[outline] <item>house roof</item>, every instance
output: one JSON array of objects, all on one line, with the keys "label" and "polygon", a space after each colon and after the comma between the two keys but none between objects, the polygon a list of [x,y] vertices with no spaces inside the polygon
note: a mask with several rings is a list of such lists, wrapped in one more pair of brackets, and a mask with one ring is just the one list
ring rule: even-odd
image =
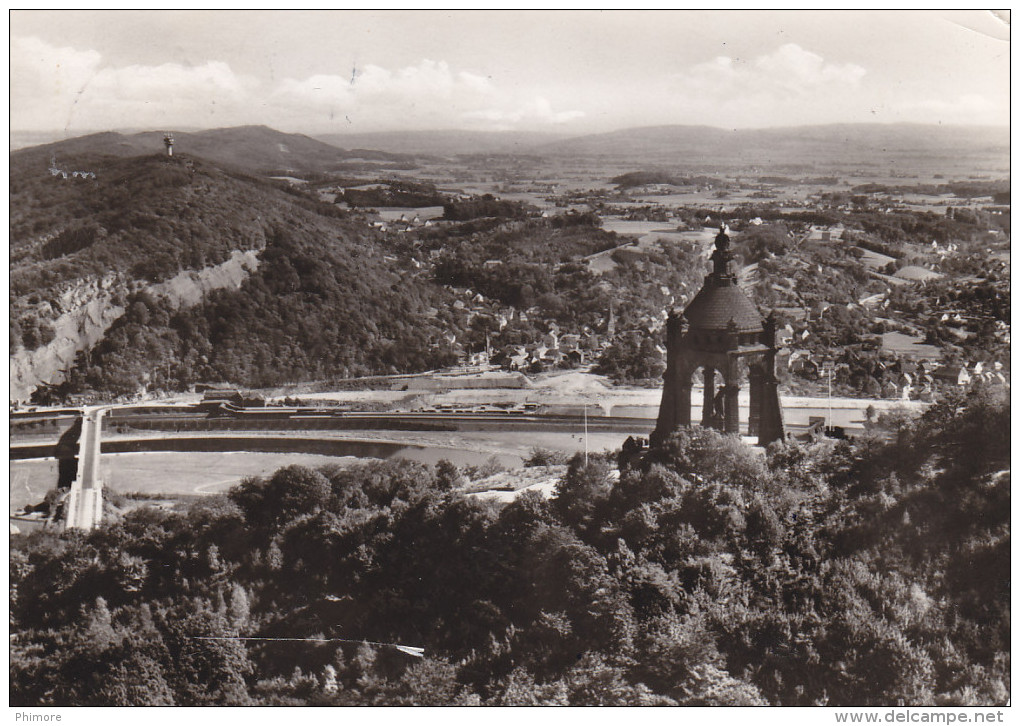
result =
[{"label": "house roof", "polygon": [[959,365],[954,365],[950,366],[945,366],[934,371],[933,375],[938,378],[956,378],[962,374],[967,374],[966,368]]}]

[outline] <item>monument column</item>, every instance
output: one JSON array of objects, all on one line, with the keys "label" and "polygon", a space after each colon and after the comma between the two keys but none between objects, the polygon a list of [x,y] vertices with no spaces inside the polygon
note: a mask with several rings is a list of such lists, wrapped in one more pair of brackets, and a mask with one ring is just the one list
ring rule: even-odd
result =
[{"label": "monument column", "polygon": [[728,360],[724,377],[726,384],[723,390],[724,396],[724,415],[723,432],[739,434],[739,378],[738,359],[731,355]]},{"label": "monument column", "polygon": [[685,327],[681,314],[676,311],[671,311],[667,320],[667,365],[664,375],[664,388],[655,430],[651,436],[653,442],[662,441],[680,425],[690,423],[690,370],[684,355],[684,347],[683,343]]},{"label": "monument column", "polygon": [[761,419],[763,384],[763,372],[760,366],[752,366],[749,371],[749,393],[750,401],[748,435],[753,436],[759,433]]},{"label": "monument column", "polygon": [[762,343],[767,346],[767,351],[764,357],[763,375],[761,389],[761,419],[759,431],[759,445],[766,445],[774,441],[783,440],[785,436],[782,410],[778,390],[778,381],[775,370],[776,362],[776,321],[774,310],[765,321],[762,337]]},{"label": "monument column", "polygon": [[704,388],[703,395],[702,426],[706,428],[711,427],[713,422],[715,391],[715,371],[713,367],[705,365],[703,369]]},{"label": "monument column", "polygon": [[686,380],[682,380],[678,388],[677,404],[677,425],[690,427],[691,423],[691,387],[690,375],[688,372]]},{"label": "monument column", "polygon": [[725,433],[739,434],[739,385],[735,384],[727,384],[724,389],[725,397],[725,418],[724,429]]}]

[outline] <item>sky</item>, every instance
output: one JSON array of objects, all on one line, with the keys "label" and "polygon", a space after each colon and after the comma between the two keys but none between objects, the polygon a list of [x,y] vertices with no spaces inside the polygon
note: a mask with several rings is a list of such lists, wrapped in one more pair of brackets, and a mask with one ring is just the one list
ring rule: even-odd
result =
[{"label": "sky", "polygon": [[68,136],[102,130],[151,129],[181,130],[255,124],[307,134],[442,129],[543,131],[570,134],[599,133],[628,127],[679,124],[747,128],[859,122],[1009,125],[1009,11],[489,11],[14,11],[10,13],[10,130],[61,133]]}]

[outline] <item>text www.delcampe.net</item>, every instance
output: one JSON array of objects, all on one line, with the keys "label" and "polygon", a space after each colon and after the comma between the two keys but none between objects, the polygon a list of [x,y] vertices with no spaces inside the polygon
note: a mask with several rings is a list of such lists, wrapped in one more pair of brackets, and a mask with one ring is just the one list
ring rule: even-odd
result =
[{"label": "text www.delcampe.net", "polygon": [[965,723],[1003,723],[1003,711],[956,712],[948,711],[916,711],[907,709],[885,712],[834,712],[836,723],[940,723],[944,724]]}]

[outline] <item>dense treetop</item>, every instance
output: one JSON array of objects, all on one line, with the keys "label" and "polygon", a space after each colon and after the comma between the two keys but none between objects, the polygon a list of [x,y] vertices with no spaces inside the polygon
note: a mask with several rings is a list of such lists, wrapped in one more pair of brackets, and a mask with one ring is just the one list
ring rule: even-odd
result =
[{"label": "dense treetop", "polygon": [[[11,705],[389,704],[976,705],[1002,704],[1009,696],[1009,405],[1006,393],[989,390],[937,404],[918,422],[903,424],[892,444],[875,441],[772,444],[764,456],[734,438],[698,428],[682,431],[653,453],[620,455],[620,477],[610,476],[614,461],[575,457],[550,501],[529,493],[503,506],[455,492],[456,467],[392,462],[315,470],[292,466],[173,512],[140,509],[87,535],[39,533],[11,540]],[[424,647],[423,660],[362,640]],[[242,641],[235,637],[339,639],[328,642]]]}]

